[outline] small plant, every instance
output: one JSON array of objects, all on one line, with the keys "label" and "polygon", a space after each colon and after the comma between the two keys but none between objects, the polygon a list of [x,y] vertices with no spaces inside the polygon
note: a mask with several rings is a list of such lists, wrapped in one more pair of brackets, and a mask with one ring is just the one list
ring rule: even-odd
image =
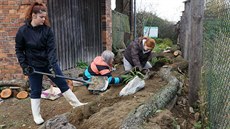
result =
[{"label": "small plant", "polygon": [[157,57],[155,57],[151,59],[150,62],[153,66],[158,62],[158,61]]},{"label": "small plant", "polygon": [[86,62],[80,61],[81,62],[77,62],[76,65],[77,68],[85,69],[89,66],[88,65]]},{"label": "small plant", "polygon": [[157,40],[156,38],[156,45],[153,51],[157,53],[160,53],[161,52],[169,47],[171,47],[173,44],[172,40],[168,39],[169,38],[162,39],[158,38]]},{"label": "small plant", "polygon": [[144,75],[139,71],[135,69],[131,70],[127,73],[123,75],[120,76],[124,79],[124,83],[126,83],[126,84],[132,80],[135,76],[137,76],[142,79],[144,78]]},{"label": "small plant", "polygon": [[201,121],[199,121],[195,123],[194,126],[195,129],[201,129],[202,128],[202,124]]},{"label": "small plant", "polygon": [[164,57],[165,58],[159,58],[158,60],[159,62],[172,63],[168,58]]},{"label": "small plant", "polygon": [[161,62],[165,64],[170,63],[168,64],[172,63],[172,61],[165,57],[161,58],[154,57],[156,58],[152,58],[150,61],[150,63],[154,66],[156,63]]}]

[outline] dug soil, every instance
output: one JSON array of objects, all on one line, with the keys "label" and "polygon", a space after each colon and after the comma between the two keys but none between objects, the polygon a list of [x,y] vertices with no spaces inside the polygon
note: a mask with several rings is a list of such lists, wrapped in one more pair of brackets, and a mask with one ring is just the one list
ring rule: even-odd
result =
[{"label": "dug soil", "polygon": [[[73,91],[77,97],[81,102],[88,102],[88,104],[84,106],[78,108],[73,109],[65,99],[63,96],[53,101],[44,99],[42,99],[41,104],[41,114],[44,120],[48,120],[52,118],[57,115],[60,115],[67,112],[71,112],[68,118],[70,123],[78,129],[118,129],[121,125],[123,120],[126,118],[130,111],[131,111],[139,105],[145,102],[148,98],[156,93],[163,87],[168,83],[156,74],[145,81],[145,88],[132,95],[124,96],[120,97],[119,93],[124,86],[125,85],[112,85],[107,91],[100,94],[93,94],[89,92],[85,86],[74,87]],[[188,111],[187,96],[187,84],[184,84],[184,88],[181,95],[178,98],[173,108],[169,110],[165,109],[161,109],[162,111],[147,119],[143,126],[144,128],[149,129],[173,129],[179,126],[182,129],[191,129],[195,121],[193,115]],[[0,103],[0,128],[11,129],[35,129],[40,128],[33,121],[30,105],[30,99],[28,98],[19,100],[13,97],[6,99]],[[113,72],[113,76],[116,76],[123,72],[123,66],[118,66],[116,71]]]}]

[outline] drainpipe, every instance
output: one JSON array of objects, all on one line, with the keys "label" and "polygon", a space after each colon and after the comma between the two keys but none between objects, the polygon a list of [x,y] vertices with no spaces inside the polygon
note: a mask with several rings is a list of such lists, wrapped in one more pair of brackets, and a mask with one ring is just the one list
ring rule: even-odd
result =
[{"label": "drainpipe", "polygon": [[136,39],[136,0],[134,0],[134,39]]}]

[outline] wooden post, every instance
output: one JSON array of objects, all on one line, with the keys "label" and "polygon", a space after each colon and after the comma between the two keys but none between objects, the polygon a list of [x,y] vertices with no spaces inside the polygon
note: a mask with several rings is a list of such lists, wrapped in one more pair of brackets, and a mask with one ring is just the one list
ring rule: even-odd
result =
[{"label": "wooden post", "polygon": [[190,51],[189,52],[189,102],[190,106],[194,106],[196,103],[198,99],[198,92],[201,82],[201,75],[202,55],[202,44],[203,34],[202,29],[203,31],[203,25],[204,5],[204,0],[192,0],[191,3],[191,41],[189,44]]},{"label": "wooden post", "polygon": [[191,5],[190,7],[191,2],[192,1],[188,0],[186,1],[185,2],[185,29],[184,34],[185,32],[184,36],[185,34],[184,41],[184,51],[183,56],[188,62],[189,56],[189,49],[190,51],[189,47],[189,43],[191,39]]}]

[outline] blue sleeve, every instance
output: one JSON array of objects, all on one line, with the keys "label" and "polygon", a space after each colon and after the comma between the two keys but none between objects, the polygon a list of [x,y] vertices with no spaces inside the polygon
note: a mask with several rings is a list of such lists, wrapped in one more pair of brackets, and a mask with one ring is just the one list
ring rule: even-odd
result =
[{"label": "blue sleeve", "polygon": [[111,76],[108,78],[109,84],[117,84],[121,83],[121,81],[119,77],[113,77]]}]

